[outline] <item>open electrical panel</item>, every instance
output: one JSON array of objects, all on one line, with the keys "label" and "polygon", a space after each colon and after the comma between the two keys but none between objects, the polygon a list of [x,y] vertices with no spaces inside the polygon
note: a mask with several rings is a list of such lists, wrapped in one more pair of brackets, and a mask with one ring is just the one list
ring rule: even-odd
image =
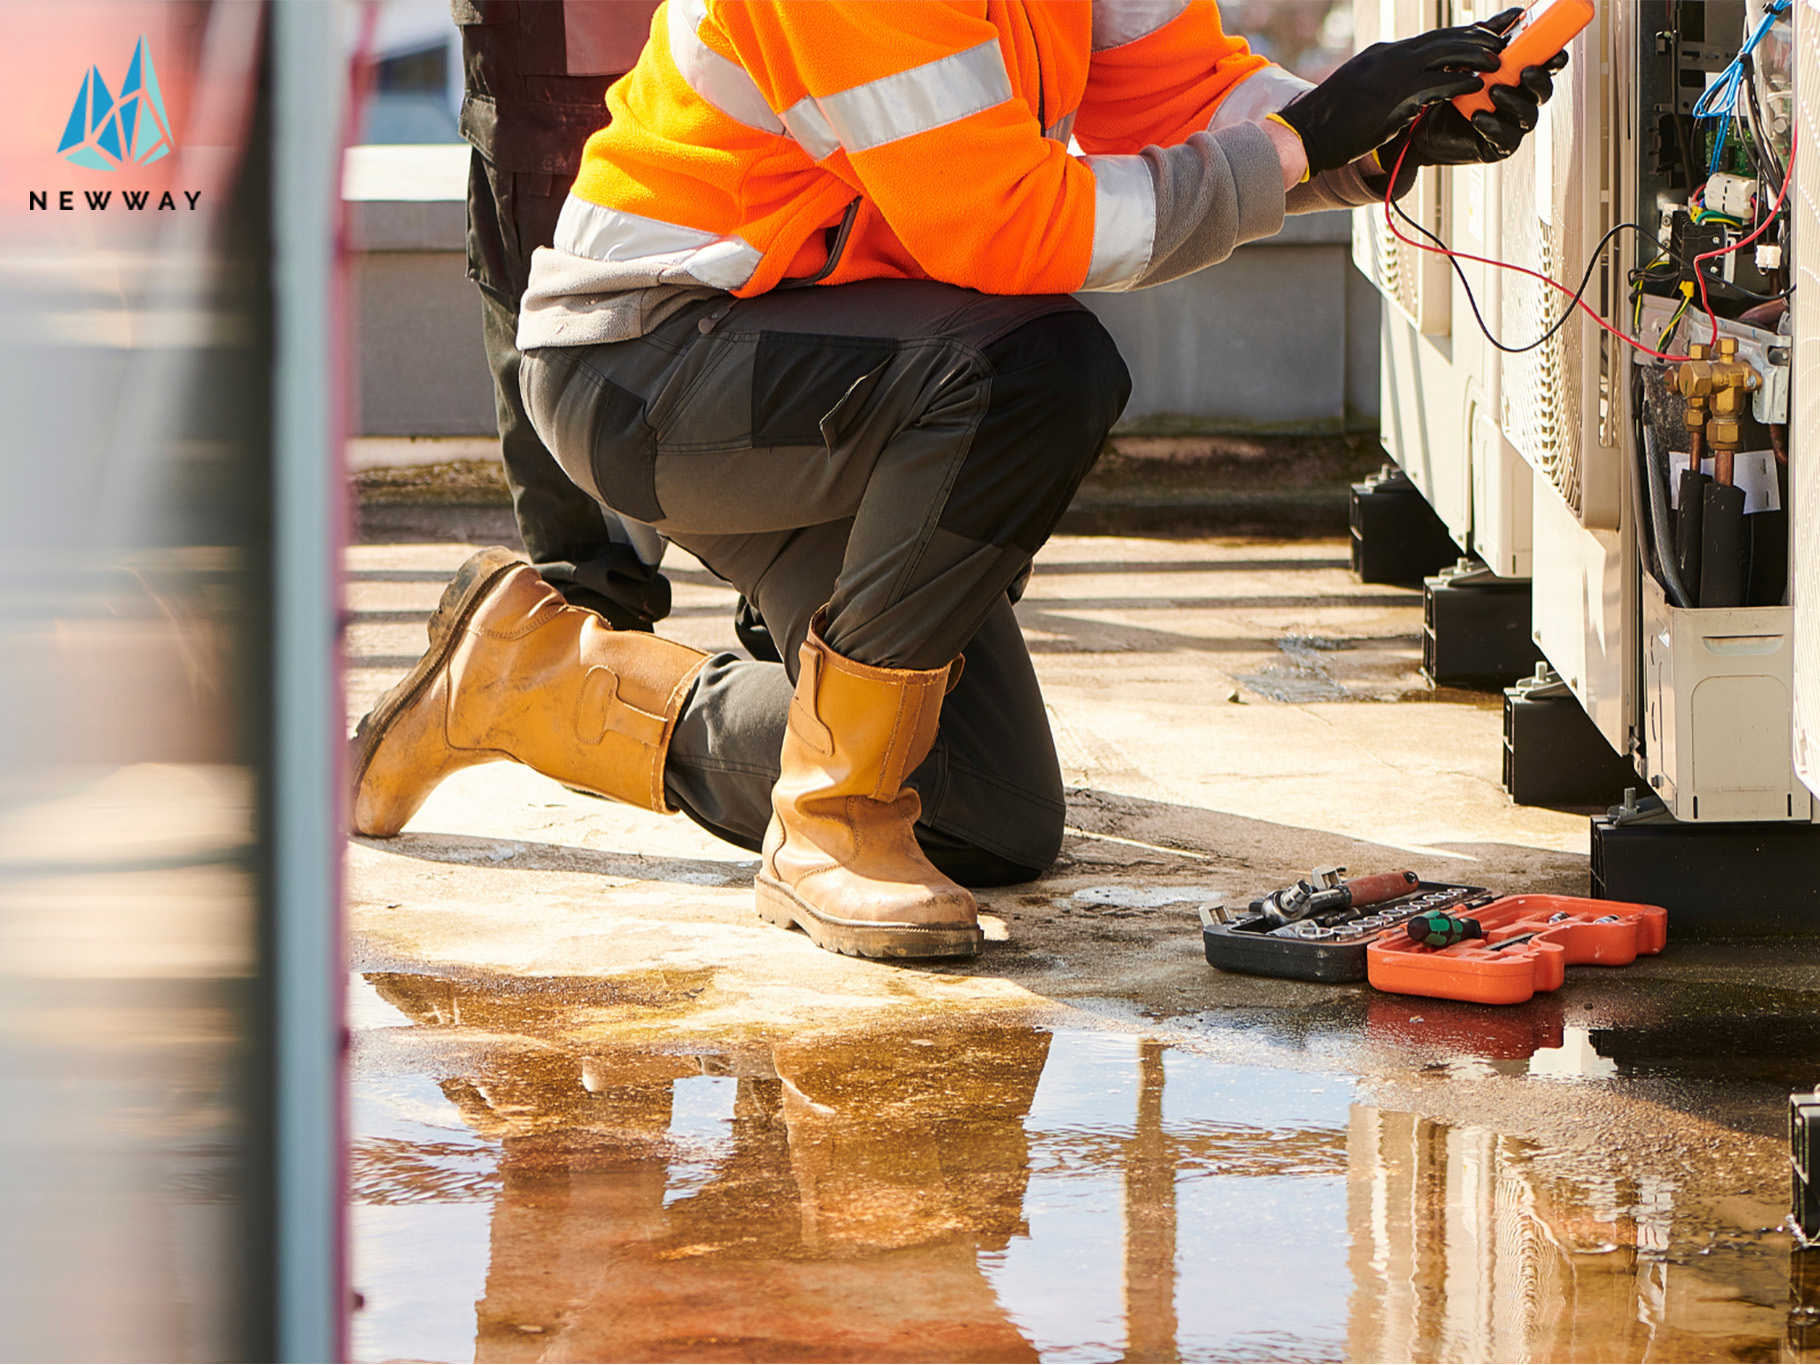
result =
[{"label": "open electrical panel", "polygon": [[[1711,341],[1714,314],[1720,319],[1720,351],[1730,342],[1739,370],[1717,377],[1743,386],[1732,397],[1736,420],[1715,421],[1711,374],[1632,353],[1634,456],[1648,492],[1641,509],[1644,567],[1675,607],[1783,606],[1788,594],[1792,249],[1791,206],[1782,194],[1793,144],[1793,15],[1765,0],[1644,0],[1639,9],[1636,94],[1643,126],[1635,146],[1633,215],[1655,233],[1633,235],[1627,279],[1633,333],[1661,352],[1684,355]],[[1698,447],[1701,469],[1690,468],[1690,447]]]}]

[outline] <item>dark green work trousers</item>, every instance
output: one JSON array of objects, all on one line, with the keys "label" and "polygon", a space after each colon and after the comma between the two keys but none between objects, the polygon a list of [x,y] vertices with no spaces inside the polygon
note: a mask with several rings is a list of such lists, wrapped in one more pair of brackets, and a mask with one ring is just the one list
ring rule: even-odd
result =
[{"label": "dark green work trousers", "polygon": [[938,867],[973,886],[1025,880],[1047,868],[1060,848],[1064,810],[1059,769],[1037,680],[1008,596],[1063,513],[1129,396],[1129,377],[1114,343],[1092,314],[1068,297],[995,297],[932,282],[876,281],[692,304],[641,339],[526,354],[521,377],[531,421],[575,483],[624,515],[654,526],[750,599],[778,640],[784,664],[716,657],[679,718],[665,777],[670,800],[706,827],[748,849],[758,849],[768,818],[799,649],[815,612],[827,606],[826,642],[839,653],[872,666],[930,670],[966,654],[960,681],[945,703],[935,749],[910,780],[924,804],[917,835]]}]

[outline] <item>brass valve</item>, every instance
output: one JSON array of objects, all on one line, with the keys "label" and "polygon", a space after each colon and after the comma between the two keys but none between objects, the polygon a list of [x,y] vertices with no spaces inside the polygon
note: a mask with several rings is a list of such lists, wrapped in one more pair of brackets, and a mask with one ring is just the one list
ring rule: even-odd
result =
[{"label": "brass valve", "polygon": [[1685,419],[1690,435],[1690,456],[1696,463],[1701,457],[1702,435],[1713,450],[1716,482],[1730,486],[1734,480],[1734,456],[1742,440],[1740,420],[1747,397],[1761,387],[1762,378],[1752,365],[1737,359],[1737,340],[1727,335],[1719,339],[1717,359],[1709,359],[1708,347],[1697,343],[1689,347],[1690,358],[1676,372],[1676,387],[1685,402]]}]

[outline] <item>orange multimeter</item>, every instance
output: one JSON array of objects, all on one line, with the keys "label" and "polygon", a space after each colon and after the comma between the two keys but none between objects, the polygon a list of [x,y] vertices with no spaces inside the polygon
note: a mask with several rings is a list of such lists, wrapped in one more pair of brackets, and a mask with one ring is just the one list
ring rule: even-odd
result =
[{"label": "orange multimeter", "polygon": [[1515,23],[1507,33],[1499,69],[1486,73],[1481,90],[1455,97],[1453,103],[1469,120],[1476,112],[1493,110],[1490,89],[1494,85],[1516,86],[1525,68],[1543,65],[1566,48],[1569,42],[1590,24],[1596,13],[1595,0],[1538,0]]}]

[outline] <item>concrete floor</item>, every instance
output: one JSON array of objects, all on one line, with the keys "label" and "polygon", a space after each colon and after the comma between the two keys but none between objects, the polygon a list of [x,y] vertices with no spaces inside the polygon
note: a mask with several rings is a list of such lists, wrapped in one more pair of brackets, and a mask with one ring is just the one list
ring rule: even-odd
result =
[{"label": "concrete floor", "polygon": [[[690,825],[579,796],[511,764],[456,774],[395,841],[352,840],[347,863],[354,1035],[357,1348],[361,1359],[1677,1359],[1802,1358],[1820,1303],[1785,1232],[1784,1096],[1820,1076],[1820,951],[1809,945],[1679,945],[1625,970],[1574,969],[1561,992],[1504,1010],[1218,973],[1201,958],[1196,905],[1218,897],[1236,904],[1326,863],[1536,892],[1585,893],[1586,816],[1512,806],[1501,789],[1498,699],[1421,686],[1419,593],[1353,582],[1343,542],[1060,538],[1046,549],[1019,613],[1039,666],[1071,795],[1064,856],[1041,882],[981,894],[990,942],[976,964],[901,968],[832,956],[752,915],[752,859]],[[350,722],[416,658],[440,587],[471,546],[425,540],[350,550]],[[730,592],[679,554],[669,634],[703,648],[732,648]]]}]

